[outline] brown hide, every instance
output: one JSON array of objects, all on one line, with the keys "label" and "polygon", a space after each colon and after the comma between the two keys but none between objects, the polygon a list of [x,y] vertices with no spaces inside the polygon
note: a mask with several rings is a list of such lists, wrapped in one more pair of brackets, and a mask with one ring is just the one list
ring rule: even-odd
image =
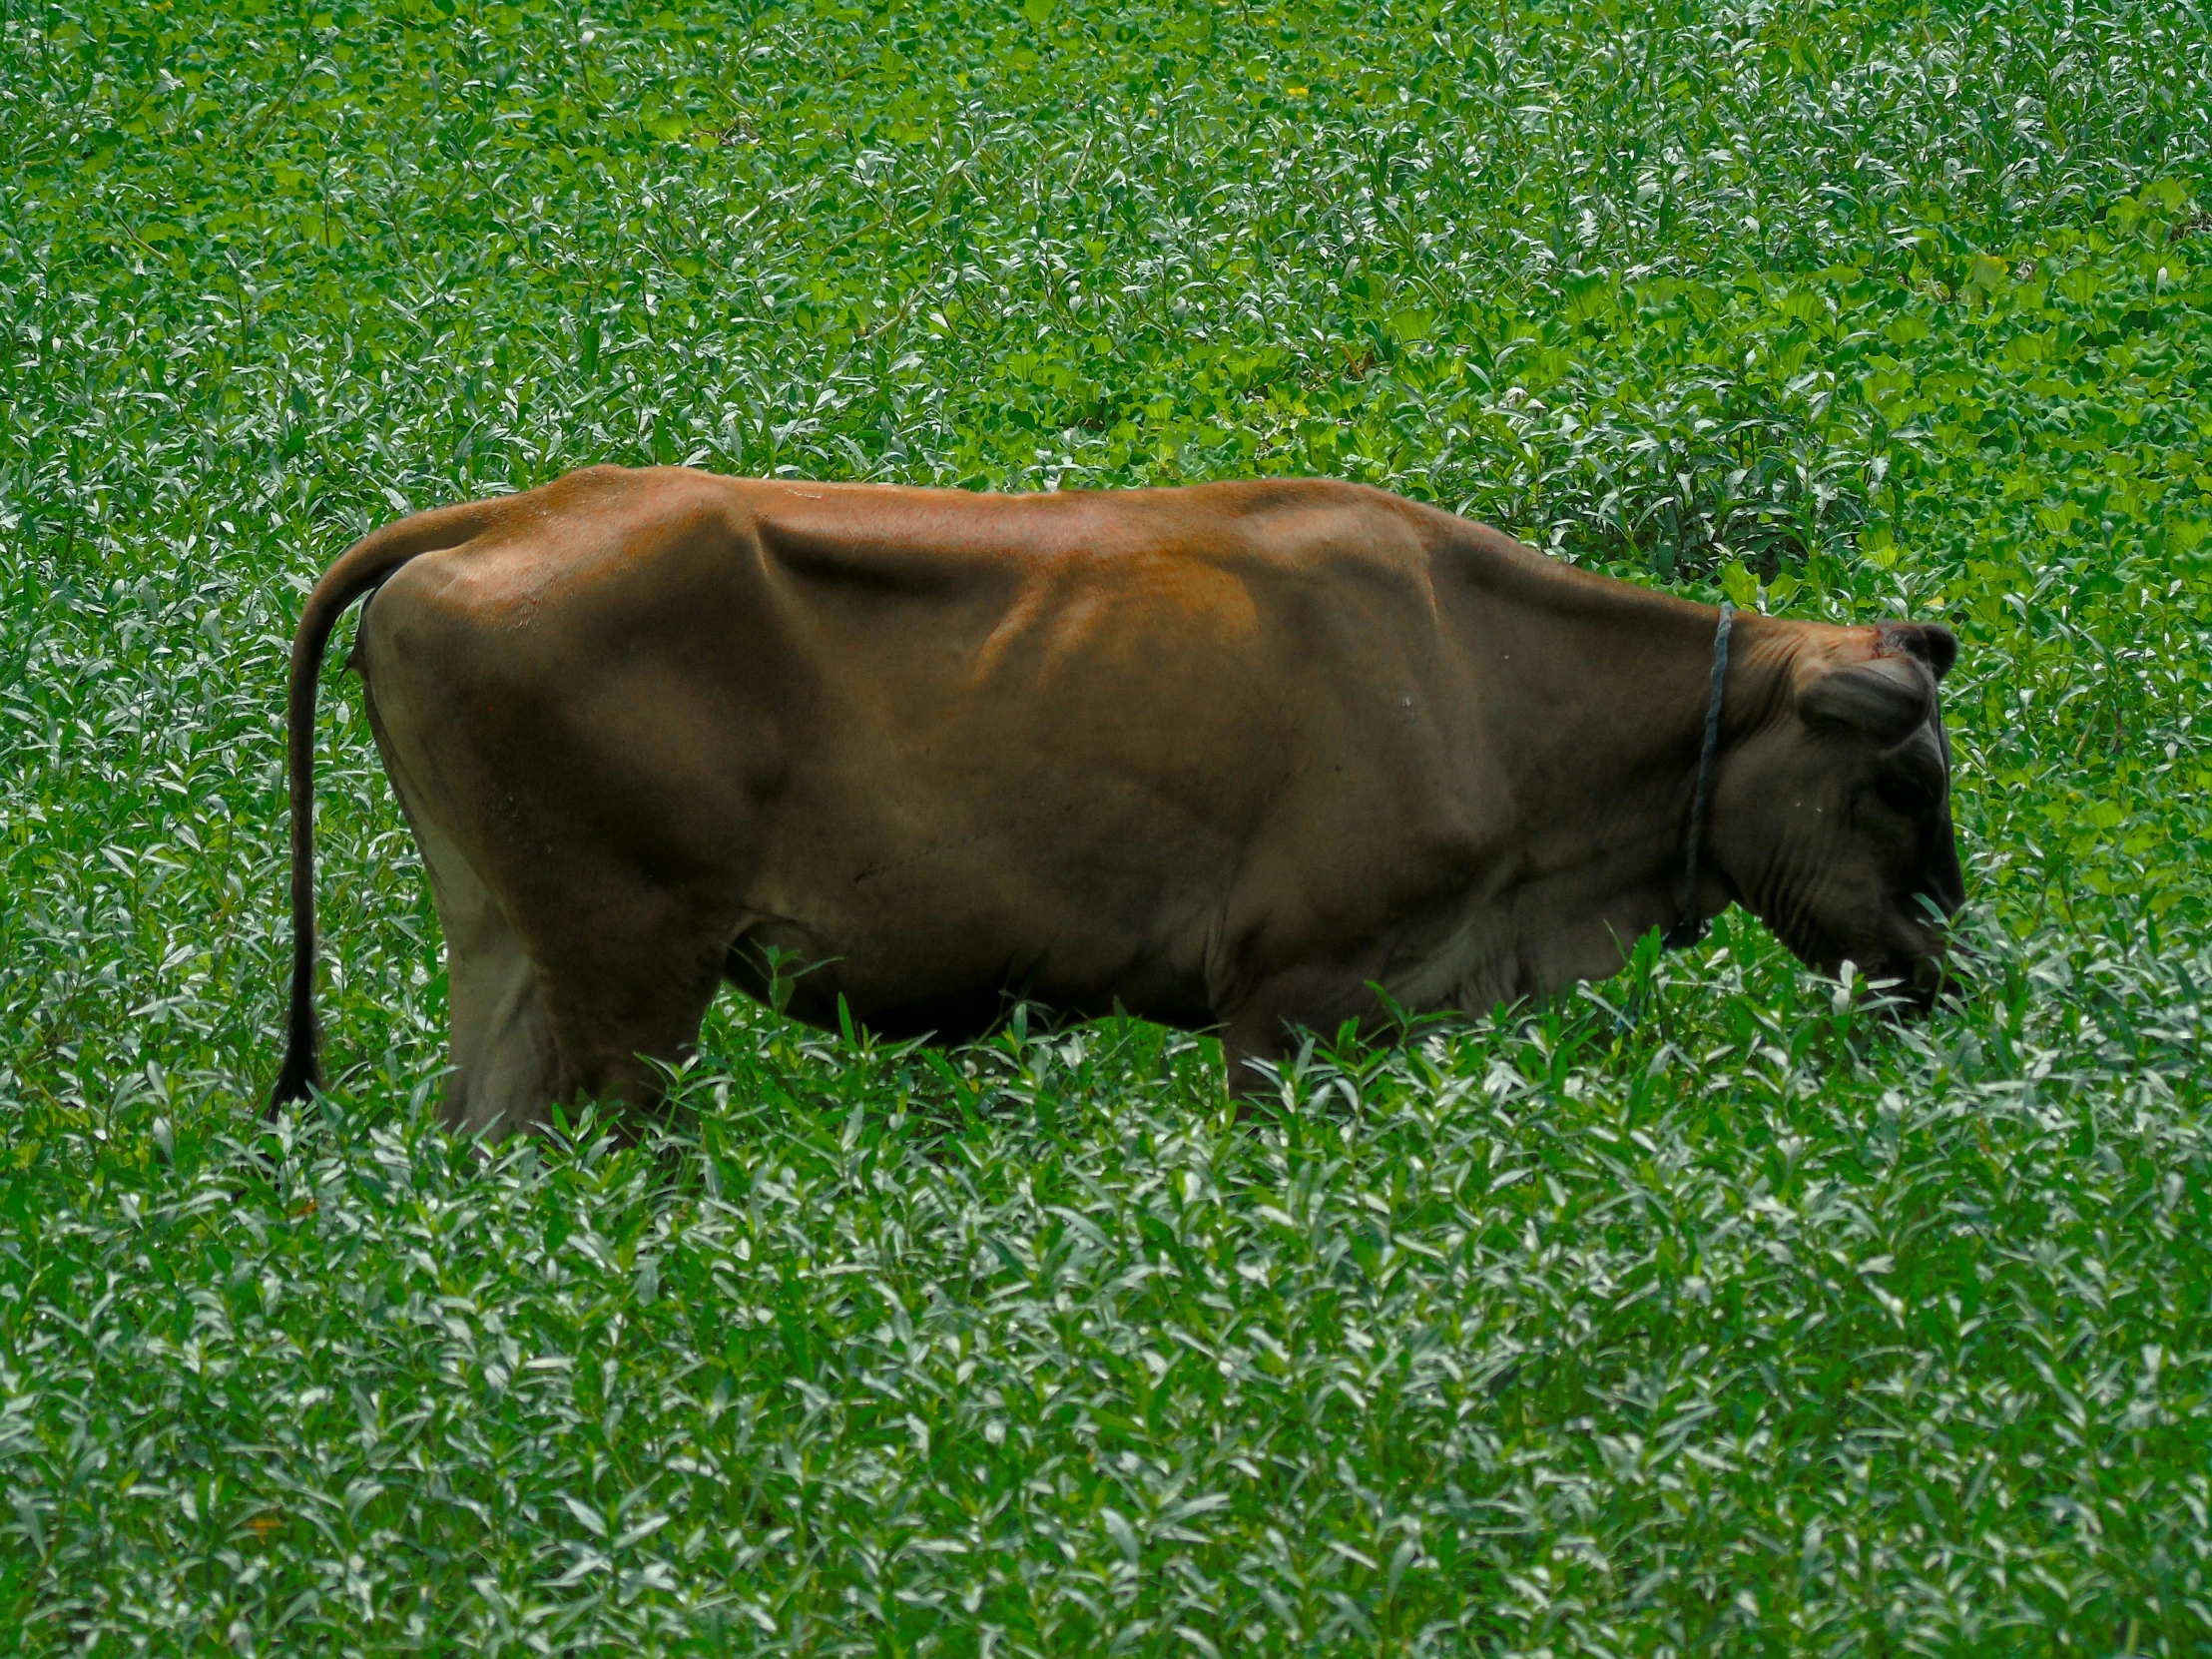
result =
[{"label": "brown hide", "polygon": [[[878,1031],[959,1039],[984,1031],[1018,995],[1073,1016],[1126,1011],[1223,1035],[1234,1085],[1250,1087],[1297,1023],[1325,1028],[1377,1011],[1377,985],[1403,1007],[1474,1009],[1615,969],[1635,937],[1674,922],[1714,645],[1714,611],[1571,570],[1476,524],[1379,491],[1319,480],[1011,497],[601,468],[520,495],[420,515],[370,537],[334,565],[301,616],[291,700],[295,944],[292,1046],[276,1098],[298,1098],[314,1078],[309,776],[314,669],[337,613],[379,581],[355,646],[378,746],[429,870],[447,945],[454,1029],[450,1121],[479,1131],[541,1122],[549,1103],[581,1094],[650,1103],[654,1060],[679,1058],[724,979],[762,994],[771,951],[787,962],[794,1015],[834,1025],[838,999]],[[1953,648],[1941,630],[1838,628],[1738,617],[1696,909],[1707,916],[1741,895],[1808,961],[1910,973],[1939,949],[1919,897],[1959,902],[1935,685]]]}]

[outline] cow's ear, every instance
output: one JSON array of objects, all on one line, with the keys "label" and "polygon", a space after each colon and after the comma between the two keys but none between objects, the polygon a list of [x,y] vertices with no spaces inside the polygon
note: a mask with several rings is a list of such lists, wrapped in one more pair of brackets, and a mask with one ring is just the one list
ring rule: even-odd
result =
[{"label": "cow's ear", "polygon": [[1808,724],[1818,729],[1849,731],[1886,748],[1902,741],[1929,718],[1932,701],[1931,673],[1920,665],[1916,655],[1879,657],[1830,670],[1814,678],[1799,691],[1799,711]]},{"label": "cow's ear", "polygon": [[1926,663],[1938,683],[1956,662],[1957,644],[1954,634],[1941,625],[1898,621],[1879,624],[1879,651],[1885,654],[1908,654]]}]

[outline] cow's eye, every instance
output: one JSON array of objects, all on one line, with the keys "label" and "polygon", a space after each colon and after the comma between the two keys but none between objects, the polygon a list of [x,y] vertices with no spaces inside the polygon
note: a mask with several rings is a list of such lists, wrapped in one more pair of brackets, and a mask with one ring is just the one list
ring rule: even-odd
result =
[{"label": "cow's eye", "polygon": [[1933,803],[1933,794],[1925,783],[1908,775],[1892,774],[1879,777],[1875,786],[1877,796],[1887,807],[1904,816],[1917,817],[1926,812]]}]

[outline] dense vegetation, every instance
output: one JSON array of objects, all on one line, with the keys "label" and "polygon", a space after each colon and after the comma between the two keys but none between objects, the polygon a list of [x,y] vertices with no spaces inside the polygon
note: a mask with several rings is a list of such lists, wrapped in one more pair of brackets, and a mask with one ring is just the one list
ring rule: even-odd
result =
[{"label": "dense vegetation", "polygon": [[[2212,951],[2206,689],[2212,674],[2212,30],[2195,4],[1274,3],[630,5],[0,0],[0,1625],[39,1652],[2198,1653],[2212,1651],[2212,1194],[2205,1050]],[[347,540],[408,507],[529,484],[586,461],[1031,488],[1328,471],[1437,500],[1619,573],[1814,617],[1941,616],[1965,642],[1947,689],[1970,897],[1966,1004],[1904,1028],[1795,966],[1752,920],[1557,1004],[1303,1058],[1260,1123],[1231,1119],[1212,1043],[1112,1023],[941,1053],[816,1036],[729,1002],[653,1143],[617,1151],[595,1129],[482,1157],[433,1128],[443,993],[434,916],[348,684],[331,669],[320,792],[330,1098],[266,1128],[283,962],[279,686],[297,596]]]}]

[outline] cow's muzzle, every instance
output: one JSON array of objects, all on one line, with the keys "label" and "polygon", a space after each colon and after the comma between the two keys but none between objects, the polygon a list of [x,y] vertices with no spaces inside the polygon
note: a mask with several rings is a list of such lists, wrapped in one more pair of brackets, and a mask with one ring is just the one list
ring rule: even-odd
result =
[{"label": "cow's muzzle", "polygon": [[1901,1013],[1923,1018],[1932,1013],[1938,1002],[1957,1000],[1961,988],[1957,976],[1948,970],[1946,952],[1936,950],[1923,954],[1877,961],[1863,970],[1867,984]]}]

